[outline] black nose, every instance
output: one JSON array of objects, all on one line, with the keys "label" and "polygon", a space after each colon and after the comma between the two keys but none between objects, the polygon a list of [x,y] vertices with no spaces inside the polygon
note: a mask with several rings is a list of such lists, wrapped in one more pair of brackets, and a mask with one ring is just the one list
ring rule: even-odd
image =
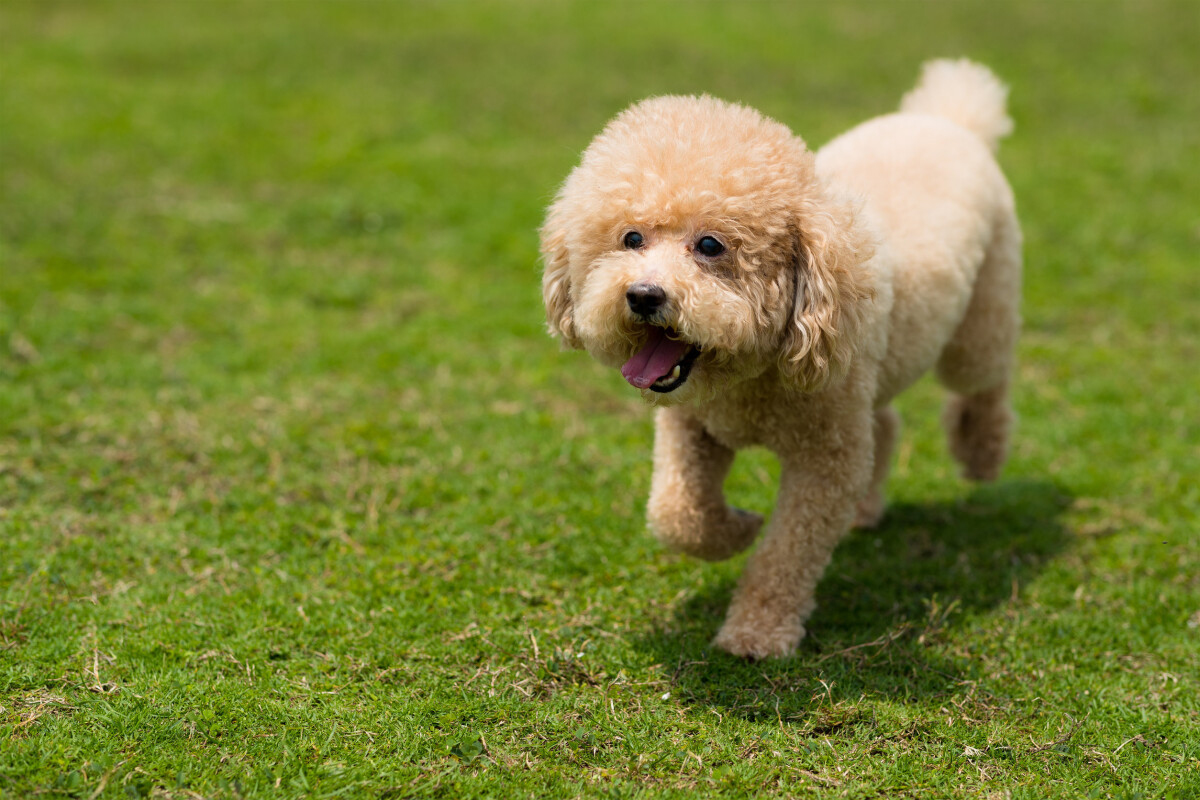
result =
[{"label": "black nose", "polygon": [[661,287],[653,284],[637,283],[630,287],[626,293],[627,302],[633,313],[643,317],[652,316],[666,301],[666,293]]}]

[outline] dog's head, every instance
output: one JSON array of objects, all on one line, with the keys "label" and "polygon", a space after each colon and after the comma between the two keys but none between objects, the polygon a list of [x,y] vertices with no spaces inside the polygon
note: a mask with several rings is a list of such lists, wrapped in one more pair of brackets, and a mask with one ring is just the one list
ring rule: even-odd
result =
[{"label": "dog's head", "polygon": [[871,292],[869,277],[859,265],[868,254],[865,239],[847,206],[831,200],[815,176],[813,154],[787,128],[750,109],[706,97],[670,97],[649,99],[623,112],[592,142],[552,203],[541,233],[545,266],[543,289],[549,329],[571,347],[582,347],[603,363],[619,368],[627,381],[655,403],[674,404],[704,399],[720,388],[776,367],[799,388],[812,391],[845,372],[856,346],[860,304]]}]

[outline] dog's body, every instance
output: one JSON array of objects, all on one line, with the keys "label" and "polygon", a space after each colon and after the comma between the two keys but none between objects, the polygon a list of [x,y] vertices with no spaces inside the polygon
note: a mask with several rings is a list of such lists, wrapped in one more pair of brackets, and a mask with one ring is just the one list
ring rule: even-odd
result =
[{"label": "dog's body", "polygon": [[752,555],[716,643],[732,653],[755,657],[788,655],[803,637],[816,586],[837,542],[854,525],[876,525],[884,512],[883,486],[899,425],[890,400],[931,368],[954,394],[945,413],[952,452],[972,479],[994,479],[1005,459],[1010,418],[1007,395],[1019,322],[1020,233],[1011,192],[991,152],[1008,129],[1003,88],[987,70],[970,62],[930,63],[920,86],[906,97],[901,112],[866,122],[825,146],[815,157],[788,130],[748,109],[705,98],[656,98],[621,114],[592,144],[552,205],[543,232],[544,290],[551,331],[621,371],[659,409],[648,517],[653,531],[669,547],[706,559],[724,559],[750,546],[760,530],[762,517],[728,507],[721,488],[737,448],[762,444],[777,454],[783,466],[778,502],[762,543]]}]

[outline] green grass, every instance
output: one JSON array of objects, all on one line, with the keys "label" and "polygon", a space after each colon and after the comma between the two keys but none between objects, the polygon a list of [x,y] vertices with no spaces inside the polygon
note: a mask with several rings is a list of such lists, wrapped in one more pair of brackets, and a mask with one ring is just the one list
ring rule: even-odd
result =
[{"label": "green grass", "polygon": [[[1015,797],[1191,798],[1200,795],[1200,318],[1197,16],[1192,2],[708,4],[63,2],[8,0],[0,9],[0,792],[13,797]],[[885,527],[846,539],[819,590],[819,608],[797,658],[748,665],[709,647],[742,563],[705,565],[663,553],[643,529],[651,419],[618,376],[543,335],[535,231],[554,188],[608,116],[648,93],[706,91],[757,106],[817,143],[896,104],[926,57],[970,54],[1010,81],[1017,130],[1000,155],[1016,190],[1027,236],[1026,326],[1016,401],[1021,420],[1006,478],[981,489],[957,480],[937,427],[938,389],[923,382],[902,401],[906,424]],[[729,490],[739,504],[768,510],[778,471],[766,454],[740,455]]]}]

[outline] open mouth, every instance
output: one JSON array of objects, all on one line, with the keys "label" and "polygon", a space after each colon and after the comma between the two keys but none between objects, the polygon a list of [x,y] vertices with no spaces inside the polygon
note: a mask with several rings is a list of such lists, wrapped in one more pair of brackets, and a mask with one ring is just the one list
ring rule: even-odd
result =
[{"label": "open mouth", "polygon": [[670,393],[685,383],[701,350],[676,336],[674,331],[655,326],[648,326],[649,337],[643,347],[628,360],[622,368],[622,374],[630,384],[639,389],[649,389],[657,393]]}]

